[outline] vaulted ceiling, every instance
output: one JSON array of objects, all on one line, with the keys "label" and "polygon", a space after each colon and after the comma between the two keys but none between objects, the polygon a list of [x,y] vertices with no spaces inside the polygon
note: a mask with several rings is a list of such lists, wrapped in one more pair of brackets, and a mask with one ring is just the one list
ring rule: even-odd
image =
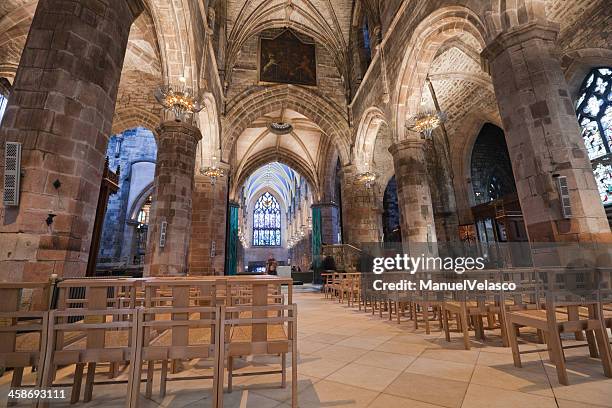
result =
[{"label": "vaulted ceiling", "polygon": [[[327,150],[327,146],[330,142],[329,137],[312,121],[299,113],[289,109],[282,109],[263,116],[253,122],[238,138],[235,149],[236,162],[235,166],[238,182],[252,171],[253,163],[257,164],[261,161],[282,160],[293,167],[312,182],[316,182],[317,170],[325,164],[323,155]],[[283,123],[292,126],[291,132],[284,134],[279,134],[271,129],[271,123]]]},{"label": "vaulted ceiling", "polygon": [[249,203],[263,193],[267,189],[275,191],[284,202],[284,207],[288,209],[292,196],[295,195],[296,183],[300,185],[301,176],[287,165],[277,162],[271,162],[257,169],[247,180],[244,185],[244,194],[245,202]]},{"label": "vaulted ceiling", "polygon": [[272,28],[291,27],[313,38],[333,55],[340,72],[344,72],[349,39],[350,22],[353,0],[227,0],[227,35],[228,39],[227,60],[228,68],[232,67],[238,57],[239,52],[246,40],[264,30]]},{"label": "vaulted ceiling", "polygon": [[[12,80],[21,56],[38,1],[34,0],[0,0],[0,75]],[[124,63],[124,71],[139,71],[157,76],[161,75],[161,63],[160,52],[153,20],[147,9],[136,19],[132,26]]]}]

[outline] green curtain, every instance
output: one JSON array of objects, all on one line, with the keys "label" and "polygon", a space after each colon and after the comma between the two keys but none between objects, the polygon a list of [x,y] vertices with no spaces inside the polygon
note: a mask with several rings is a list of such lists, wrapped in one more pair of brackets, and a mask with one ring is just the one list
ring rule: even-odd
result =
[{"label": "green curtain", "polygon": [[226,260],[226,268],[225,275],[236,275],[237,271],[238,251],[238,230],[239,210],[239,206],[234,203],[229,203],[229,217],[228,240],[228,252]]},{"label": "green curtain", "polygon": [[313,270],[319,269],[321,262],[321,256],[322,234],[321,225],[322,223],[321,208],[317,206],[318,207],[312,207],[312,256]]}]

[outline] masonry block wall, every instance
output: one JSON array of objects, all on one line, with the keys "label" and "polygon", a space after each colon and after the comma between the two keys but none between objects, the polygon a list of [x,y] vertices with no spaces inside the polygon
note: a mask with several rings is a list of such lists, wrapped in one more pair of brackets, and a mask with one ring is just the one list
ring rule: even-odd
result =
[{"label": "masonry block wall", "polygon": [[[219,179],[214,186],[210,182],[210,178],[199,175],[195,176],[195,187],[193,195],[193,203],[191,237],[189,257],[189,275],[223,275],[225,265],[227,202],[227,178]],[[214,252],[212,249],[214,241]]]}]

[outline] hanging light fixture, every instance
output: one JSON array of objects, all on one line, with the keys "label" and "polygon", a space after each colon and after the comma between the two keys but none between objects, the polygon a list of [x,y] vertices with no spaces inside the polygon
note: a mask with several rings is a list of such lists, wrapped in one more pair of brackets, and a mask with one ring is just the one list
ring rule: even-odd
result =
[{"label": "hanging light fixture", "polygon": [[166,84],[161,86],[156,90],[154,95],[157,101],[168,111],[172,112],[176,121],[179,122],[183,121],[189,116],[199,112],[205,107],[198,96],[191,88],[187,86],[185,77],[181,77],[177,85]]},{"label": "hanging light fixture", "polygon": [[413,125],[409,128],[420,133],[427,139],[431,139],[433,131],[446,121],[447,117],[444,112],[436,111],[425,111],[416,115],[413,119]]},{"label": "hanging light fixture", "polygon": [[199,170],[201,175],[209,177],[213,186],[216,184],[216,181],[224,176],[224,171],[217,166],[217,158],[213,155],[212,162],[212,166],[204,167]]},{"label": "hanging light fixture", "polygon": [[[377,178],[377,174],[369,170],[366,170],[366,171],[358,174],[356,179],[359,184],[363,184],[367,188],[371,188],[374,184]],[[368,163],[365,163],[365,168],[368,169]]]},{"label": "hanging light fixture", "polygon": [[[433,131],[447,121],[447,117],[446,113],[440,110],[433,88],[433,86],[428,76],[425,81],[430,91],[434,103],[435,109],[427,110],[420,112],[412,118],[412,124],[408,126],[411,129],[422,134],[427,139],[431,139]],[[426,106],[426,101],[424,96],[421,101],[421,106]]]}]

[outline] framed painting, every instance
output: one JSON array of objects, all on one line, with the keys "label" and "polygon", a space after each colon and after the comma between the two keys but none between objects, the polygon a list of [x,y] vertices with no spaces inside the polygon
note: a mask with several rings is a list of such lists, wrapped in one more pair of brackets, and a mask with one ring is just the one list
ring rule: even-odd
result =
[{"label": "framed painting", "polygon": [[260,45],[259,76],[260,81],[265,82],[293,84],[315,86],[317,85],[316,70],[316,59],[315,44],[301,41],[291,30],[286,30],[273,39],[260,38]]}]

